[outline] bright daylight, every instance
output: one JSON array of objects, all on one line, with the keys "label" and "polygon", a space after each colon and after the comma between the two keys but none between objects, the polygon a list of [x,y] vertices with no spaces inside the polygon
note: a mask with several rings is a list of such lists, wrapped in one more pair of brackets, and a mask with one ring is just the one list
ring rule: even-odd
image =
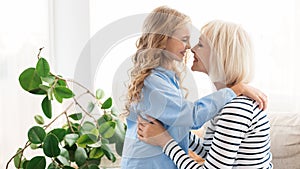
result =
[{"label": "bright daylight", "polygon": [[0,105],[0,168],[7,169],[143,169],[231,168],[300,169],[300,80],[299,76],[300,68],[300,2],[296,0],[243,0],[180,1],[164,0],[145,1],[131,0],[124,1],[76,0],[12,0],[0,2],[0,80],[1,84]]}]

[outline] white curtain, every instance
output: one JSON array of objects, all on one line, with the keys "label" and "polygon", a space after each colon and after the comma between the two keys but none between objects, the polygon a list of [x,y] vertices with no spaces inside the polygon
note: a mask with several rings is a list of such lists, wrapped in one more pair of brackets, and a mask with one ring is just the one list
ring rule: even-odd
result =
[{"label": "white curtain", "polygon": [[40,106],[41,98],[32,95],[22,90],[19,84],[18,79],[19,74],[27,67],[35,67],[38,52],[40,47],[45,47],[41,54],[45,58],[49,59],[49,39],[48,4],[48,0],[30,0],[26,1],[18,0],[13,0],[11,1],[0,1],[0,20],[1,24],[0,31],[0,84],[1,88],[0,95],[0,149],[0,168],[5,168],[5,165],[10,157],[17,151],[18,147],[23,147],[27,139],[27,131],[34,122],[33,116],[41,113],[41,108]]}]

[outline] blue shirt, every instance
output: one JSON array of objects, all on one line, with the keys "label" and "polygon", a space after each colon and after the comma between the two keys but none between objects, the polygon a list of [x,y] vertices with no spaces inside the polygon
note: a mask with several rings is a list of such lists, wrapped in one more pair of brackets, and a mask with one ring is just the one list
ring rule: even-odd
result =
[{"label": "blue shirt", "polygon": [[145,78],[140,102],[131,105],[130,109],[130,113],[126,120],[127,120],[127,128],[122,158],[121,167],[123,169],[167,169],[177,168],[172,161],[162,151],[160,147],[147,144],[141,141],[137,137],[137,118],[139,114],[146,119],[146,114],[159,120],[178,143],[186,153],[188,149],[189,141],[188,133],[190,129],[198,129],[207,121],[216,115],[222,107],[236,96],[234,92],[230,89],[226,88],[209,95],[198,100],[193,103],[185,99],[179,85],[178,79],[173,71],[168,70],[158,66],[157,68],[153,69],[150,75]]}]

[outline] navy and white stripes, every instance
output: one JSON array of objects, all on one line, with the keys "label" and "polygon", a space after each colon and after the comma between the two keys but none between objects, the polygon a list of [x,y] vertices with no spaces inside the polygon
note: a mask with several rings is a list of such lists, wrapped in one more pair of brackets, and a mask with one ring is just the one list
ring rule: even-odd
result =
[{"label": "navy and white stripes", "polygon": [[[207,130],[203,141],[192,133],[190,133],[190,149],[192,150],[203,158],[206,159],[204,165],[200,168],[218,168],[226,169],[227,168],[272,168],[271,160],[272,158],[270,151],[270,125],[265,111],[260,110],[257,104],[253,100],[243,96],[239,96],[227,104],[215,118],[208,122]],[[164,147],[164,151],[176,164],[178,168],[185,169],[189,168],[190,169],[199,168],[201,167],[195,162],[191,160],[179,146],[175,146],[177,142],[173,141]]]}]

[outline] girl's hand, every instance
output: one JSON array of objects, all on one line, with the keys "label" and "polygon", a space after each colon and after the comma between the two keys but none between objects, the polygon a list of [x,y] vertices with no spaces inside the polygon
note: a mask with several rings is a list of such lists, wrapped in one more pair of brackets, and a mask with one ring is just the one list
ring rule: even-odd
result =
[{"label": "girl's hand", "polygon": [[268,101],[267,97],[264,93],[257,89],[248,85],[243,83],[239,83],[239,84],[232,86],[231,88],[236,94],[237,95],[243,95],[253,99],[258,102],[260,110],[261,109],[266,110]]},{"label": "girl's hand", "polygon": [[153,118],[149,116],[147,116],[147,119],[151,121],[149,122],[145,120],[141,117],[139,115],[138,120],[138,131],[137,129],[138,138],[142,141],[149,144],[157,146],[161,146],[163,148],[167,142],[171,140],[172,138],[167,131],[160,122]]}]

